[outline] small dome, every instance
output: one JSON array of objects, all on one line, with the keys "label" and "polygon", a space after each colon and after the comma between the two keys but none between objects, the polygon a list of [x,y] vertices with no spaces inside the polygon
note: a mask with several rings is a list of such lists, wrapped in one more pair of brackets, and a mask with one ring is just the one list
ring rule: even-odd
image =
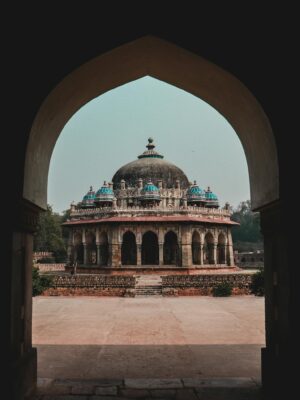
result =
[{"label": "small dome", "polygon": [[151,180],[149,180],[146,185],[145,185],[141,191],[141,193],[140,198],[143,200],[160,200],[160,195],[158,187],[153,184]]},{"label": "small dome", "polygon": [[95,196],[95,203],[112,202],[114,198],[114,192],[107,184],[105,180],[104,183],[102,187],[98,190]]},{"label": "small dome", "polygon": [[83,198],[83,199],[81,203],[81,207],[83,208],[87,208],[94,207],[95,193],[92,186],[90,186],[90,190],[88,192]]},{"label": "small dome", "polygon": [[209,186],[205,192],[206,206],[209,207],[219,207],[218,198],[210,189],[210,187]]},{"label": "small dome", "polygon": [[205,202],[205,193],[197,184],[195,180],[194,182],[187,191],[187,201],[190,203],[194,203]]}]

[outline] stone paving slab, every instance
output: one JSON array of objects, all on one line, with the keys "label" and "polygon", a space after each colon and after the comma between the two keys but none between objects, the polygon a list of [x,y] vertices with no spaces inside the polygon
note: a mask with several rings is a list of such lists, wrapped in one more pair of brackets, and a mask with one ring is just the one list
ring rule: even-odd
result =
[{"label": "stone paving slab", "polygon": [[[45,380],[39,380],[38,390],[43,389],[43,393],[38,394],[31,399],[34,400],[118,400],[141,399],[146,400],[150,399],[163,400],[260,400],[260,387],[250,378],[239,378],[219,379],[212,378],[199,380],[191,378],[175,379],[129,379],[119,380],[119,384],[114,386],[96,386],[94,381],[87,381],[73,380],[71,384],[70,380],[55,382],[49,380],[45,386]],[[64,388],[60,394],[51,392],[52,387],[57,387]]]},{"label": "stone paving slab", "polygon": [[132,388],[140,389],[144,388],[151,389],[173,389],[182,388],[183,386],[181,379],[125,379],[125,387]]}]

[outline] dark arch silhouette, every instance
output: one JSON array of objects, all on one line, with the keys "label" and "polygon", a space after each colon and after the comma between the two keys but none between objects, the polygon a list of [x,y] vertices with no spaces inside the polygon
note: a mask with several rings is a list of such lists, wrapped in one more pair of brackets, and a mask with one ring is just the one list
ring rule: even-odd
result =
[{"label": "dark arch silhouette", "polygon": [[123,236],[123,240],[121,250],[121,261],[122,265],[136,265],[137,263],[137,251],[136,240],[135,235],[130,231],[126,231]]},{"label": "dark arch silhouette", "polygon": [[213,264],[215,263],[214,256],[214,240],[213,236],[210,232],[206,234],[204,242],[204,264]]},{"label": "dark arch silhouette", "polygon": [[100,249],[99,260],[97,260],[98,264],[101,265],[108,265],[109,252],[108,237],[106,232],[102,232],[99,238],[99,243]]},{"label": "dark arch silhouette", "polygon": [[218,237],[217,254],[217,264],[226,264],[226,251],[225,238],[224,234],[220,234]]},{"label": "dark arch silhouette", "polygon": [[158,265],[159,263],[159,252],[158,239],[157,235],[153,232],[152,231],[148,231],[143,235],[142,242],[142,265]]},{"label": "dark arch silhouette", "polygon": [[194,230],[192,237],[192,260],[193,264],[198,265],[200,264],[200,250],[201,252],[200,245],[200,236],[199,232],[195,231]]},{"label": "dark arch silhouette", "polygon": [[164,263],[165,265],[169,265],[173,264],[175,265],[179,265],[179,248],[178,243],[177,236],[173,231],[169,231],[165,236],[163,249],[164,259]]}]

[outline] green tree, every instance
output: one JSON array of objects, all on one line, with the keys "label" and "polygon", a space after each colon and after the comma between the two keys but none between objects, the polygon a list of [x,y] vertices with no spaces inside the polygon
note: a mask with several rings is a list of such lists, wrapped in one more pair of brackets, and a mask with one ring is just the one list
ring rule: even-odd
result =
[{"label": "green tree", "polygon": [[40,214],[37,231],[34,237],[34,251],[48,251],[52,252],[57,262],[63,262],[66,258],[66,242],[63,237],[61,224],[63,220],[63,217],[57,213],[53,212],[52,208],[49,204],[46,211]]},{"label": "green tree", "polygon": [[240,226],[234,227],[233,226],[232,233],[233,240],[235,244],[235,248],[237,248],[241,251],[252,251],[262,249],[262,236],[260,232],[260,215],[256,212],[252,212],[251,207],[251,203],[249,199],[240,203],[236,210],[234,210],[232,215],[232,219],[240,224]]}]

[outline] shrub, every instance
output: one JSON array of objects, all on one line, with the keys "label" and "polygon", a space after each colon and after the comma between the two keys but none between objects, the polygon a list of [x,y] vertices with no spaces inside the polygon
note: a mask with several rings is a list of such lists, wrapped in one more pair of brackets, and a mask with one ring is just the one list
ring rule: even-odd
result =
[{"label": "shrub", "polygon": [[265,292],[264,283],[264,270],[262,269],[252,275],[251,281],[250,288],[251,293],[257,296],[264,296]]},{"label": "shrub", "polygon": [[52,277],[50,276],[40,276],[38,268],[34,267],[32,269],[32,295],[35,296],[42,294],[46,289],[52,287]]},{"label": "shrub", "polygon": [[45,264],[50,264],[55,263],[55,259],[52,257],[44,257],[40,259],[36,262],[38,263]]},{"label": "shrub", "polygon": [[213,296],[218,297],[227,297],[231,295],[232,293],[232,285],[228,282],[224,281],[219,283],[213,287],[212,292]]}]

